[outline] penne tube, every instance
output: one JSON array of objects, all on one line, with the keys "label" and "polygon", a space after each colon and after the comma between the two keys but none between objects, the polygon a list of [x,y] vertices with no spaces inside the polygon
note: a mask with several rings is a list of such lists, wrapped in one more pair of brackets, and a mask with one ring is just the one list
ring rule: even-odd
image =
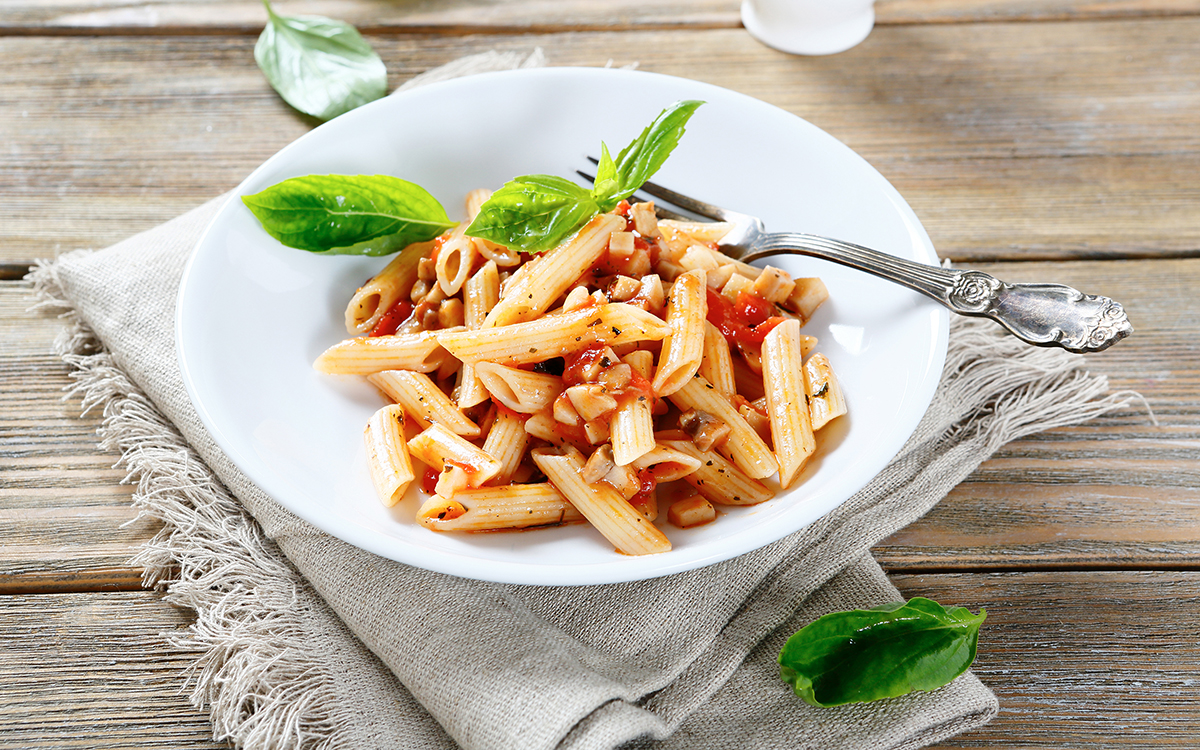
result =
[{"label": "penne tube", "polygon": [[810,395],[809,404],[813,431],[819,430],[836,417],[846,414],[847,410],[841,387],[825,355],[818,353],[811,356],[805,364],[805,374],[807,391]]},{"label": "penne tube", "polygon": [[663,533],[634,508],[611,486],[603,482],[590,485],[583,480],[579,473],[583,465],[582,459],[574,455],[557,455],[544,449],[535,449],[532,453],[533,460],[550,481],[620,553],[632,555],[652,554],[671,550],[671,545]]},{"label": "penne tube", "polygon": [[577,310],[496,328],[476,330],[449,330],[438,333],[438,342],[461,361],[475,363],[484,360],[513,365],[538,362],[568,354],[596,343],[617,344],[646,340],[661,340],[671,330],[660,318],[628,304],[614,303],[600,306],[590,306]]},{"label": "penne tube", "polygon": [[706,321],[704,331],[703,354],[698,372],[706,379],[721,393],[727,397],[732,397],[737,391],[734,373],[732,356],[727,340],[717,327]]},{"label": "penne tube", "polygon": [[523,459],[528,440],[528,434],[525,428],[525,419],[516,413],[502,407],[497,407],[495,418],[487,433],[483,451],[497,460],[501,466],[499,471],[488,483],[494,485],[500,485],[510,483]]},{"label": "penne tube", "polygon": [[370,474],[379,498],[385,506],[392,507],[398,503],[415,477],[405,438],[405,418],[403,408],[393,403],[377,411],[369,420],[364,431],[364,437]]},{"label": "penne tube", "polygon": [[815,452],[815,441],[809,407],[809,398],[801,352],[800,323],[796,320],[787,320],[774,328],[765,338],[763,344],[763,370],[768,412],[776,457],[780,466],[780,483],[785,490],[794,482],[808,459]]},{"label": "penne tube", "polygon": [[355,292],[345,311],[345,325],[349,333],[367,334],[371,331],[387,311],[399,301],[406,298],[417,278],[418,261],[430,252],[435,242],[430,241],[411,244],[405,248],[377,274]]},{"label": "penne tube", "polygon": [[707,310],[705,272],[702,268],[679,275],[672,286],[667,307],[667,322],[671,332],[663,341],[663,346],[653,384],[654,392],[660,396],[667,396],[681,388],[699,369],[703,353]]},{"label": "penne tube", "polygon": [[486,361],[480,361],[475,366],[477,374],[492,397],[509,409],[525,414],[533,414],[553,405],[554,401],[563,390],[562,380],[557,376],[523,370]]},{"label": "penne tube", "polygon": [[443,472],[448,467],[461,469],[466,475],[468,485],[472,487],[480,486],[498,474],[502,468],[500,462],[463,438],[457,435],[439,423],[435,423],[407,442],[410,454],[430,467]]},{"label": "penne tube", "polygon": [[632,464],[638,470],[650,469],[652,476],[657,483],[664,483],[685,478],[699,469],[702,463],[700,459],[688,453],[682,452],[664,444],[656,443],[653,449],[638,457]]},{"label": "penne tube", "polygon": [[647,396],[630,394],[624,397],[612,415],[610,421],[610,437],[616,466],[624,466],[630,464],[655,448],[654,429],[651,400]]},{"label": "penne tube", "polygon": [[365,375],[386,370],[407,370],[421,372],[432,372],[438,370],[448,355],[438,342],[437,335],[447,331],[396,334],[388,336],[350,338],[334,345],[321,354],[314,363],[314,369],[327,374],[352,374]]},{"label": "penne tube", "polygon": [[[499,273],[495,261],[488,261],[467,281],[463,289],[464,305],[464,321],[467,328],[472,330],[480,328],[488,312],[495,306],[499,298]],[[483,402],[488,398],[488,392],[475,373],[474,365],[470,363],[463,363],[459,371],[458,381],[454,392],[456,402],[460,408],[465,409]]]},{"label": "penne tube", "polygon": [[794,280],[795,284],[789,295],[782,304],[784,308],[792,311],[799,315],[803,322],[807,321],[821,304],[828,299],[828,290],[820,278],[799,278]]},{"label": "penne tube", "polygon": [[472,488],[457,491],[450,501],[434,495],[417,513],[417,519],[425,526],[436,531],[494,531],[586,522],[585,517],[550,483]]},{"label": "penne tube", "polygon": [[468,279],[476,258],[476,250],[471,238],[457,234],[443,244],[439,251],[435,266],[437,282],[443,294],[450,297],[458,293]]},{"label": "penne tube", "polygon": [[434,423],[442,424],[458,435],[475,438],[481,434],[480,428],[464,414],[436,384],[426,374],[401,370],[389,370],[369,375],[366,379],[400,405],[424,428]]},{"label": "penne tube", "polygon": [[669,397],[681,410],[696,409],[708,412],[730,428],[730,433],[722,448],[742,471],[756,479],[767,477],[779,470],[775,457],[762,439],[738,412],[729,400],[720,394],[706,379],[698,375],[688,380],[682,388]]},{"label": "penne tube", "polygon": [[690,440],[660,440],[663,446],[695,458],[700,464],[695,471],[682,478],[713,503],[725,505],[756,505],[772,498],[775,493],[765,484],[748,476],[721,455],[713,451],[700,451]]},{"label": "penne tube", "polygon": [[596,263],[604,252],[611,233],[624,228],[625,218],[613,214],[602,214],[595,217],[568,241],[540,257],[532,269],[520,275],[519,280],[509,286],[504,297],[485,319],[484,328],[497,327],[532,319],[546,312],[552,303],[565,293],[579,277]]}]

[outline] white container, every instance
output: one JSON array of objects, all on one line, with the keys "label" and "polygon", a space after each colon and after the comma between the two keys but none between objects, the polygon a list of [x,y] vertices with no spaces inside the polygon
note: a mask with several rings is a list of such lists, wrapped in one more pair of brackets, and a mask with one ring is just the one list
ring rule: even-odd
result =
[{"label": "white container", "polygon": [[793,54],[814,55],[826,55],[844,51],[857,45],[869,35],[874,23],[874,0],[742,0],[741,15],[744,26],[758,40],[776,49]]}]

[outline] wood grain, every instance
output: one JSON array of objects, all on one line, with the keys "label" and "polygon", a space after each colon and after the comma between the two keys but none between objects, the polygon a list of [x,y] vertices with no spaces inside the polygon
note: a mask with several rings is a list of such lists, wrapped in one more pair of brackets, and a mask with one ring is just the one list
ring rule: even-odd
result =
[{"label": "wood grain", "polygon": [[157,594],[146,592],[0,597],[0,715],[0,749],[31,750],[38,748],[191,748],[213,750],[229,746],[213,741],[207,715],[191,706],[187,698],[185,673],[190,657],[170,650],[159,633],[187,627],[189,614],[163,603]]},{"label": "wood grain", "polygon": [[989,616],[981,631],[975,674],[1000,697],[1000,714],[991,724],[935,747],[945,750],[952,748],[1089,748],[1096,750],[1139,748],[1194,748],[1200,733],[1200,690],[1196,690],[1200,656],[1192,624],[1200,620],[1200,573],[1072,573],[1061,572],[978,575],[904,575],[891,578],[905,596],[926,596],[944,603],[986,609]]},{"label": "wood grain", "polygon": [[[421,71],[483,48],[528,50],[540,45],[554,64],[590,65],[639,63],[646,70],[697,78],[756,96],[805,117],[846,142],[879,168],[912,203],[943,255],[959,260],[1189,256],[1200,250],[1200,183],[1194,177],[1200,167],[1199,55],[1193,54],[1200,18],[1157,21],[886,27],[848,53],[826,58],[797,58],[766,49],[739,30],[559,34],[487,37],[378,37],[394,85]],[[0,262],[20,263],[82,247],[101,247],[160,223],[236,185],[252,168],[313,126],[277,99],[253,63],[251,37],[81,38],[0,38],[0,63],[8,73],[0,83],[0,134],[8,146],[0,156],[0,199],[7,211],[0,233]]]},{"label": "wood grain", "polygon": [[[734,28],[741,25],[738,0],[610,0],[604,4],[582,0],[451,0],[396,3],[383,0],[280,0],[274,6],[284,14],[319,14],[345,20],[370,33],[392,33],[416,30],[445,33],[509,30],[671,28]],[[211,33],[258,34],[266,20],[265,10],[254,0],[194,2],[142,2],[126,0],[56,0],[52,2],[19,0],[6,4],[0,23],[0,33],[17,34],[89,33],[194,33],[200,29]],[[897,24],[1103,19],[1197,15],[1200,11],[1191,0],[877,0],[876,25],[881,26]]]}]

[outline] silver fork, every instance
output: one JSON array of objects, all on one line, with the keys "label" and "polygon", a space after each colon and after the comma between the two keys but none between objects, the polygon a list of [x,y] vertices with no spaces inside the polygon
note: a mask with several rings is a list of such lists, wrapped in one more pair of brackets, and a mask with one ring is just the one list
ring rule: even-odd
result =
[{"label": "silver fork", "polygon": [[[1043,283],[1006,283],[984,272],[928,266],[845,241],[804,233],[767,233],[761,219],[706,203],[648,181],[640,190],[703,218],[732,223],[735,227],[719,242],[719,249],[729,257],[746,262],[781,254],[810,256],[838,263],[894,282],[930,297],[954,312],[965,315],[990,318],[1024,341],[1039,346],[1058,346],[1075,353],[1100,352],[1134,331],[1121,305],[1108,297],[1086,294],[1066,285]],[[691,218],[655,205],[660,218],[687,220]],[[594,177],[580,170],[576,173],[592,182]]]}]

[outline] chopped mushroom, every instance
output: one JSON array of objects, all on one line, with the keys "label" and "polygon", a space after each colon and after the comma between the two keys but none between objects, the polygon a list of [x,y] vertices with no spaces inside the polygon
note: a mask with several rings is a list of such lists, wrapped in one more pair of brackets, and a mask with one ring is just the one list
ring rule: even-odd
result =
[{"label": "chopped mushroom", "polygon": [[600,481],[616,466],[611,445],[605,444],[596,449],[592,454],[581,471],[581,479],[590,484]]},{"label": "chopped mushroom", "polygon": [[681,429],[688,435],[699,450],[707,451],[724,442],[730,432],[729,426],[708,412],[701,410],[689,410],[680,415],[679,422]]}]

